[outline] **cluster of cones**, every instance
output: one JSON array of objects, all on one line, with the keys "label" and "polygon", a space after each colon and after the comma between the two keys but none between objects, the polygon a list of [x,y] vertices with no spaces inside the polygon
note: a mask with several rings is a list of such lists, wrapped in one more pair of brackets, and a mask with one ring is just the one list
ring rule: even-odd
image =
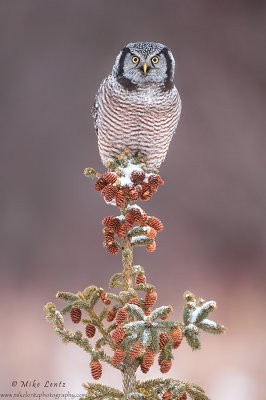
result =
[{"label": "cluster of cones", "polygon": [[98,178],[95,184],[95,190],[100,191],[102,195],[108,203],[114,201],[119,208],[123,207],[126,201],[131,202],[135,201],[139,199],[146,201],[151,199],[153,194],[157,192],[159,184],[165,184],[159,174],[148,174],[141,170],[136,170],[131,173],[130,178],[131,184],[121,185],[120,176],[118,175],[120,172],[118,169],[117,173],[113,172],[107,172]]},{"label": "cluster of cones", "polygon": [[[119,244],[115,240],[115,234],[118,238],[123,239],[127,233],[131,238],[131,243],[141,245],[140,240],[138,243],[138,234],[143,240],[143,237],[149,239],[149,243],[143,241],[143,245],[145,245],[147,251],[152,252],[156,249],[156,243],[155,238],[158,232],[163,231],[163,223],[156,217],[147,215],[140,207],[135,205],[127,207],[125,216],[116,217],[114,216],[108,216],[101,221],[105,228],[103,230],[105,240],[104,244],[109,253],[114,254],[118,254],[119,250]],[[135,230],[132,228],[139,228],[139,230]],[[132,240],[133,236],[135,240]]]},{"label": "cluster of cones", "polygon": [[[126,334],[126,330],[123,326],[129,321],[128,319],[129,313],[127,309],[127,304],[123,307],[117,307],[117,305],[108,310],[106,317],[107,322],[111,323],[115,320],[116,326],[111,335],[113,342],[115,346],[115,350],[112,359],[112,364],[117,365],[124,361],[128,351],[128,355],[133,359],[139,358],[140,366],[142,372],[147,373],[154,362],[157,353],[150,347],[144,348],[138,340],[132,344],[131,348],[127,350],[123,347],[123,341]],[[182,340],[182,330],[178,327],[171,330],[170,333],[162,332],[159,335],[159,354],[158,361],[161,373],[168,373],[172,365],[171,359],[164,359],[162,351],[171,339],[172,347],[174,350],[179,346]],[[144,300],[142,302],[136,297],[131,297],[128,302],[128,304],[134,304],[142,308],[146,316],[151,315],[151,309],[157,301],[157,295],[156,290],[152,289],[146,293]],[[102,375],[102,365],[100,361],[93,359],[90,365],[91,373],[92,377],[96,380],[100,379]],[[73,323],[77,324],[81,321],[82,317],[81,309],[77,306],[73,306],[70,311],[70,316]],[[96,327],[92,322],[88,322],[85,328],[85,333],[88,338],[94,338],[96,331]],[[137,274],[135,280],[136,285],[143,283],[144,285],[146,282],[146,275],[142,272]],[[106,305],[110,305],[111,301],[105,291],[100,294],[101,301]],[[168,315],[162,318],[163,319],[168,318]]]}]

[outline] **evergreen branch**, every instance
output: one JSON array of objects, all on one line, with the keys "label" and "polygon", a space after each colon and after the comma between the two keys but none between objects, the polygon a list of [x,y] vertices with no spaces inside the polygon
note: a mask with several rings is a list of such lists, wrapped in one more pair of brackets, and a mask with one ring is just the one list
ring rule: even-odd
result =
[{"label": "evergreen branch", "polygon": [[137,290],[148,292],[152,290],[155,290],[156,289],[154,285],[146,283],[144,284],[145,283],[142,283],[135,285],[134,289]]},{"label": "evergreen branch", "polygon": [[101,177],[102,175],[99,173],[94,170],[96,169],[90,168],[85,168],[84,171],[84,175],[88,178],[92,178],[92,179],[97,177]]},{"label": "evergreen branch", "polygon": [[173,310],[172,306],[168,305],[170,306],[162,306],[157,308],[151,313],[150,318],[151,321],[155,321],[156,319],[161,318],[167,316],[170,312],[174,311]]},{"label": "evergreen branch", "polygon": [[216,302],[214,301],[209,301],[200,306],[201,307],[196,307],[196,309],[191,313],[190,322],[196,324],[200,322],[208,316],[208,314],[216,308]]},{"label": "evergreen branch", "polygon": [[102,322],[103,320],[106,316],[108,312],[108,308],[106,307],[104,307],[100,313],[98,318],[100,318],[98,319]]},{"label": "evergreen branch", "polygon": [[138,306],[134,304],[127,304],[126,309],[129,313],[137,318],[137,320],[145,320],[145,315],[142,309]]},{"label": "evergreen branch", "polygon": [[122,281],[120,281],[117,279],[123,277],[123,273],[117,273],[115,274],[110,278],[109,283],[109,287],[112,288],[116,287],[121,286],[123,285]]},{"label": "evergreen branch", "polygon": [[202,388],[199,387],[199,386],[189,383],[186,386],[186,390],[190,396],[193,400],[210,400],[206,395]]},{"label": "evergreen branch", "polygon": [[145,272],[143,267],[139,265],[134,265],[136,266],[132,266],[131,271],[132,275],[135,276],[137,274],[144,274]]},{"label": "evergreen branch", "polygon": [[84,389],[88,391],[87,396],[93,395],[100,396],[105,396],[101,398],[111,398],[109,397],[119,398],[119,399],[123,397],[123,393],[119,390],[105,385],[93,383],[89,383],[87,384],[83,384]]},{"label": "evergreen branch", "polygon": [[226,328],[222,325],[220,325],[210,320],[206,319],[204,319],[204,320],[198,323],[197,326],[204,331],[208,332],[212,334],[221,334],[225,332]]},{"label": "evergreen branch", "polygon": [[61,308],[60,313],[64,315],[64,314],[68,313],[71,309],[72,308],[72,304],[71,303],[67,305],[62,309]]},{"label": "evergreen branch", "polygon": [[78,295],[75,294],[70,292],[59,292],[61,291],[57,292],[56,297],[57,298],[59,298],[63,300],[64,301],[69,301],[73,302],[79,299]]}]

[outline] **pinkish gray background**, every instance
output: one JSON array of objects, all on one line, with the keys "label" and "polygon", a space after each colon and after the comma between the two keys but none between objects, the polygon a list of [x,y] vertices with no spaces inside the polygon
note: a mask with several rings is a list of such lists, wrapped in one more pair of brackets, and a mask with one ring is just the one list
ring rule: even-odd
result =
[{"label": "pinkish gray background", "polygon": [[[260,0],[213,1],[209,0],[137,0],[129,2],[118,0],[87,1],[83,0],[0,0],[0,14],[1,144],[0,148],[1,194],[0,260],[1,264],[1,320],[0,393],[17,393],[20,389],[20,380],[38,380],[41,386],[37,389],[28,388],[28,393],[40,392],[56,394],[82,393],[81,383],[90,380],[88,355],[74,345],[64,346],[44,319],[43,305],[50,300],[54,301],[57,290],[78,291],[93,283],[107,289],[109,276],[121,269],[120,256],[110,256],[102,247],[101,218],[116,211],[104,203],[90,181],[83,178],[83,169],[90,165],[103,172],[97,149],[97,142],[89,110],[100,82],[110,72],[118,51],[130,41],[157,41],[167,44],[172,50],[177,61],[176,82],[183,101],[182,117],[167,158],[160,171],[166,183],[150,202],[143,204],[145,211],[164,220],[165,229],[158,237],[156,253],[150,254],[143,249],[135,249],[135,263],[145,266],[149,281],[155,284],[159,293],[158,305],[170,304],[174,306],[173,318],[180,319],[183,302],[182,294],[187,288],[208,300],[215,299],[220,307],[211,317],[229,327],[228,333],[221,337],[202,334],[202,351],[193,353],[185,343],[176,353],[174,367],[166,376],[190,380],[203,386],[212,400],[263,400],[265,396],[265,308],[266,304],[265,265],[266,201],[265,62],[266,4]],[[100,382],[120,387],[120,375],[106,366]],[[42,389],[46,379],[51,382],[66,381],[66,388]],[[156,365],[148,377],[160,376]],[[12,389],[12,381],[19,383]]]}]

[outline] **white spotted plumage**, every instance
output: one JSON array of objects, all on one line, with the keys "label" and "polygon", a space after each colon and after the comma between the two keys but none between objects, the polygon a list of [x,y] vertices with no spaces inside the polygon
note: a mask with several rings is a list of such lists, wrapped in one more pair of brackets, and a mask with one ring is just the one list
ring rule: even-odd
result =
[{"label": "white spotted plumage", "polygon": [[[128,87],[122,83],[114,73],[106,78],[101,85],[97,94],[93,113],[95,120],[95,126],[98,136],[98,142],[101,159],[104,165],[111,159],[121,153],[125,148],[129,148],[133,153],[140,153],[146,156],[148,168],[159,167],[166,156],[170,142],[179,120],[181,109],[181,101],[177,89],[172,84],[169,89],[165,87],[165,82],[146,81],[146,76],[141,72],[142,76],[139,83],[138,78],[134,77],[129,84],[133,82],[134,88]],[[147,57],[145,53],[145,62],[148,62]],[[133,50],[133,54],[141,54]],[[134,70],[134,73],[139,72]]]}]

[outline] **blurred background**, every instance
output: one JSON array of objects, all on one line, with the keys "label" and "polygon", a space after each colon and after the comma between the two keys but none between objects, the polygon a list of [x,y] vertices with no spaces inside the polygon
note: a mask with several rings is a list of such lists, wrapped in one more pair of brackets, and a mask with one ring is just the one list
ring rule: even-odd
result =
[{"label": "blurred background", "polygon": [[[210,317],[228,327],[227,335],[218,337],[202,334],[202,351],[192,352],[185,342],[177,352],[172,370],[166,375],[202,385],[212,400],[259,400],[265,398],[265,311],[266,299],[265,272],[266,204],[265,67],[266,4],[261,0],[242,0],[215,2],[211,0],[138,0],[127,2],[120,0],[87,1],[83,0],[0,0],[1,155],[0,160],[1,179],[0,198],[1,326],[0,393],[18,393],[22,381],[40,381],[39,392],[82,394],[81,383],[91,380],[88,355],[73,344],[63,345],[45,320],[42,308],[47,301],[54,301],[59,308],[63,305],[54,298],[57,290],[77,292],[93,283],[107,290],[110,275],[121,270],[120,256],[112,256],[102,248],[102,218],[117,211],[111,206],[107,206],[94,189],[92,181],[83,177],[83,169],[90,166],[102,171],[90,109],[101,80],[110,73],[116,56],[125,43],[137,41],[152,41],[164,43],[173,51],[177,64],[175,82],[183,102],[182,116],[167,157],[160,171],[165,183],[151,201],[142,205],[144,209],[164,222],[165,228],[158,238],[156,252],[151,254],[138,247],[135,252],[135,263],[144,266],[149,282],[156,285],[159,296],[158,305],[172,304],[174,308],[173,319],[181,320],[183,301],[183,292],[188,289],[207,300],[217,300],[218,310]],[[101,382],[121,388],[120,375],[105,365]],[[66,382],[66,388],[42,389],[47,380],[51,382]],[[148,378],[159,377],[159,368],[153,366]],[[27,387],[28,392],[34,397],[36,389]],[[149,379],[140,372],[139,379]],[[16,387],[12,388],[12,381],[18,382]]]}]

